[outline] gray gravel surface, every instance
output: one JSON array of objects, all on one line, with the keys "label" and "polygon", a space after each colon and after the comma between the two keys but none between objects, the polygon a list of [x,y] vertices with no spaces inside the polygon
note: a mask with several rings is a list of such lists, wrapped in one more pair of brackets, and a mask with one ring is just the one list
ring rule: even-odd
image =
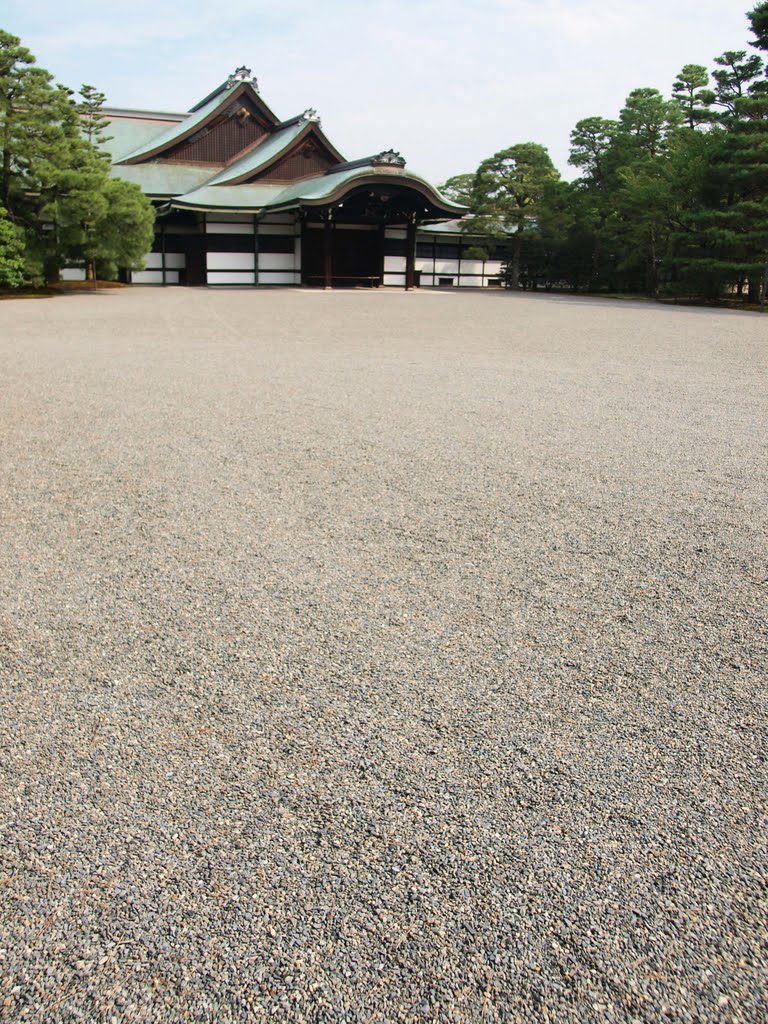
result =
[{"label": "gray gravel surface", "polygon": [[766,780],[766,365],[768,321],[755,315],[539,296],[138,289],[0,305],[0,1020],[59,1022],[549,1022],[768,1021],[768,939]]}]

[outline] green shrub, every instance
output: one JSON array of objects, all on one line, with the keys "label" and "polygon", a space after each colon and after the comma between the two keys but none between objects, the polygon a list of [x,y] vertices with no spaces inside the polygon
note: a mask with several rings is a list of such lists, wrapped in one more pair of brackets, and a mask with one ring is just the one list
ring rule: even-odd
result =
[{"label": "green shrub", "polygon": [[18,228],[10,221],[4,208],[0,206],[0,287],[15,289],[21,288],[28,281],[27,262],[23,237]]}]

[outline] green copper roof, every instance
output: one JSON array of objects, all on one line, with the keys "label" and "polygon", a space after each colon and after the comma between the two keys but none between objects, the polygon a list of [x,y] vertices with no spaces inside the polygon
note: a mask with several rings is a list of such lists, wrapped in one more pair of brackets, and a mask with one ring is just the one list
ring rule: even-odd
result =
[{"label": "green copper roof", "polygon": [[246,212],[257,213],[265,207],[273,205],[275,199],[279,196],[282,189],[281,185],[256,184],[255,185],[217,186],[207,185],[180,196],[173,201],[173,205],[180,208],[197,209],[219,209],[234,212]]},{"label": "green copper roof", "polygon": [[138,184],[146,195],[157,197],[172,197],[199,187],[211,176],[212,170],[211,166],[174,164],[157,162],[134,165],[118,164],[111,168],[112,176]]},{"label": "green copper roof", "polygon": [[174,199],[173,206],[198,209],[215,208],[225,210],[257,213],[268,208],[291,208],[306,202],[320,205],[336,196],[340,196],[358,184],[384,184],[415,189],[423,194],[432,205],[447,211],[463,212],[465,208],[444,198],[422,178],[409,174],[387,172],[369,165],[311,178],[291,185],[286,188],[279,184],[227,185],[207,184]]},{"label": "green copper roof", "polygon": [[463,224],[462,219],[455,219],[436,224],[422,224],[419,228],[420,232],[439,233],[465,234],[467,225]]},{"label": "green copper roof", "polygon": [[[273,183],[232,184],[267,168],[304,135],[316,130],[334,158],[343,159],[322,132],[313,109],[281,125],[260,98],[248,68],[238,68],[222,87],[213,92],[186,116],[114,109],[109,131],[114,138],[104,146],[114,156],[112,175],[138,184],[146,194],[158,199],[170,199],[178,208],[258,213],[266,209],[291,209],[305,204],[322,206],[341,201],[350,190],[358,186],[406,188],[420,194],[424,201],[424,212],[436,218],[443,214],[456,217],[466,212],[466,208],[444,197],[422,177],[403,171],[405,160],[392,150],[346,164],[339,163],[335,170],[290,184]],[[260,104],[271,125],[270,134],[241,157],[228,165],[162,159],[162,153],[183,139],[191,137],[218,111],[223,110],[237,91],[247,92]]]},{"label": "green copper roof", "polygon": [[152,152],[159,147],[167,147],[180,137],[192,131],[201,124],[211,113],[217,109],[239,88],[242,83],[238,82],[226,90],[217,94],[207,103],[182,121],[172,125],[146,143],[120,157],[121,161],[133,160]]},{"label": "green copper roof", "polygon": [[359,181],[375,180],[377,184],[390,183],[394,186],[411,187],[424,194],[434,204],[447,211],[464,212],[465,208],[441,196],[439,192],[424,179],[416,175],[399,171],[394,172],[370,165],[364,165],[308,179],[291,185],[283,191],[274,205],[287,206],[296,204],[302,201],[320,203],[324,200],[332,198],[336,193],[342,193]]},{"label": "green copper roof", "polygon": [[278,155],[292,143],[306,126],[307,121],[299,121],[273,133],[242,158],[229,166],[210,180],[208,184],[223,184],[231,180],[256,172],[266,163]]},{"label": "green copper roof", "polygon": [[105,134],[112,137],[108,142],[103,143],[103,149],[111,154],[113,162],[121,159],[127,154],[141,147],[148,145],[151,141],[168,130],[169,124],[160,120],[142,119],[138,117],[124,118],[118,117],[111,120]]}]

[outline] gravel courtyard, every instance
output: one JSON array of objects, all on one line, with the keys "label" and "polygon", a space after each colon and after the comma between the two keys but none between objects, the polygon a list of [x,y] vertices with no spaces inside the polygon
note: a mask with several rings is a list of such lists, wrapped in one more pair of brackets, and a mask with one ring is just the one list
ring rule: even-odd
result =
[{"label": "gravel courtyard", "polygon": [[0,1020],[56,1022],[471,1022],[756,1022],[768,1020],[768,820],[766,813],[768,320],[756,315],[506,293],[130,290],[0,304]]}]

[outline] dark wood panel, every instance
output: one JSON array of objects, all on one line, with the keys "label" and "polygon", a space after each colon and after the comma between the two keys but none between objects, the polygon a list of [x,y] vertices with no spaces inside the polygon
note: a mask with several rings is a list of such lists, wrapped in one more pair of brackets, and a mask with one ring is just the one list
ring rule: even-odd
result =
[{"label": "dark wood panel", "polygon": [[267,134],[263,127],[251,117],[240,117],[236,114],[226,117],[218,123],[190,138],[165,154],[163,159],[173,162],[196,162],[227,163],[244,150],[261,139]]},{"label": "dark wood panel", "polygon": [[309,140],[295,150],[287,154],[262,174],[258,176],[258,181],[294,181],[324,173],[336,162],[327,154],[323,152],[317,144]]}]

